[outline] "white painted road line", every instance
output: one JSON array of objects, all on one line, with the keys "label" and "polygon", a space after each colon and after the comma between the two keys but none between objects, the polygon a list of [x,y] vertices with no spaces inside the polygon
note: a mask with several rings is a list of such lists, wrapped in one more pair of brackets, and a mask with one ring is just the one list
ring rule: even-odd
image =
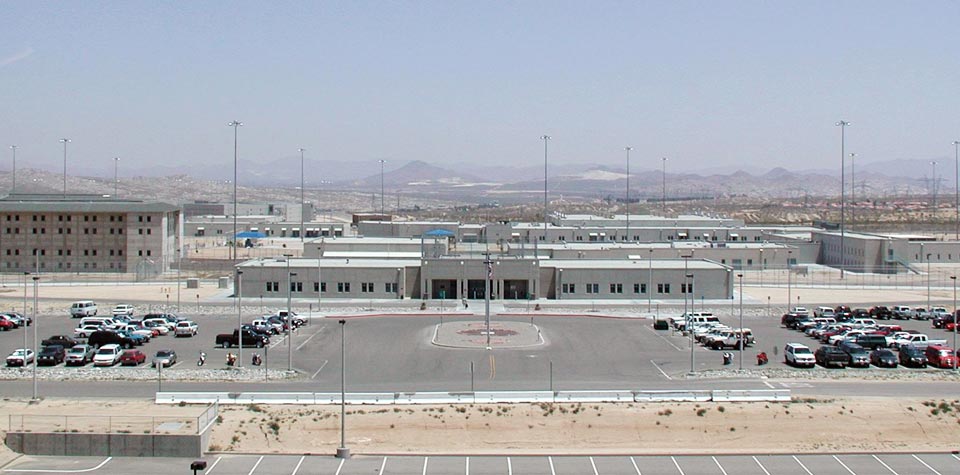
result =
[{"label": "white painted road line", "polygon": [[672,460],[680,475],[685,475],[683,471],[675,457],[671,456],[671,460]]},{"label": "white painted road line", "polygon": [[298,462],[291,475],[295,475],[298,473],[299,469],[304,461],[305,457],[306,456],[301,456]]},{"label": "white painted road line", "polygon": [[856,475],[857,474],[853,471],[845,464],[835,455],[832,457],[845,469],[852,475]]},{"label": "white painted road line", "polygon": [[808,475],[814,475],[810,471],[796,456],[792,456],[792,457],[801,467]]},{"label": "white painted road line", "polygon": [[315,379],[316,377],[322,370],[327,365],[328,361],[329,360],[325,360],[321,366],[311,377],[311,379]]},{"label": "white painted road line", "polygon": [[654,366],[663,376],[669,380],[673,379],[666,373],[663,370],[657,363],[652,360],[649,361],[654,365]]},{"label": "white painted road line", "polygon": [[384,472],[388,457],[385,456],[382,461],[382,463],[378,472],[378,475],[382,475]]},{"label": "white painted road line", "polygon": [[335,473],[335,475],[340,475],[342,468],[346,459],[341,459],[337,469]]},{"label": "white painted road line", "polygon": [[644,326],[647,330],[663,340],[678,351],[686,351],[674,344],[668,339],[662,335],[653,330],[648,326]]},{"label": "white painted road line", "polygon": [[590,462],[594,473],[594,475],[599,475],[594,460],[592,456],[588,458]]},{"label": "white painted road line", "polygon": [[252,468],[248,474],[248,475],[252,475],[256,470],[259,465],[262,461],[264,457],[262,456],[259,457],[259,458]]},{"label": "white painted road line", "polygon": [[507,457],[507,463],[508,471],[508,475],[513,475],[512,469],[512,465],[511,458],[509,457]]},{"label": "white painted road line", "polygon": [[882,465],[893,474],[896,475],[900,475],[885,463],[878,457],[876,455],[872,455],[874,459]]},{"label": "white painted road line", "polygon": [[953,458],[954,458],[959,461],[960,461],[960,457],[959,457],[955,454],[951,454]]},{"label": "white painted road line", "polygon": [[765,474],[766,475],[770,475],[770,474],[767,470],[761,463],[757,458],[756,456],[752,456],[753,459]]},{"label": "white painted road line", "polygon": [[760,381],[768,387],[768,388],[772,389],[776,389],[774,385],[765,380]]},{"label": "white painted road line", "polygon": [[217,465],[221,459],[223,457],[217,457],[217,458],[211,466],[205,471],[205,475],[212,473],[214,469]]},{"label": "white painted road line", "polygon": [[427,471],[429,456],[424,457],[424,461],[422,471],[422,475],[426,475],[427,473]]},{"label": "white painted road line", "polygon": [[112,457],[108,457],[96,466],[91,468],[70,470],[64,469],[60,470],[54,469],[5,469],[4,472],[13,472],[32,473],[36,472],[49,473],[79,473],[92,472],[98,470],[111,460],[112,460]]},{"label": "white painted road line", "polygon": [[470,458],[468,457],[466,457],[465,464],[465,474],[468,475],[469,475],[470,470],[469,468],[470,466],[469,461],[470,463]]},{"label": "white painted road line", "polygon": [[551,472],[551,475],[556,475],[556,474],[553,461],[552,456],[548,456],[548,460]]},{"label": "white painted road line", "polygon": [[720,470],[723,475],[728,475],[727,473],[723,467],[715,456],[713,456],[711,457],[717,466]]},{"label": "white painted road line", "polygon": [[916,455],[914,453],[913,457],[927,468],[937,475],[942,475],[942,474],[933,468],[920,458]]},{"label": "white painted road line", "polygon": [[642,474],[634,458],[631,455],[630,460],[633,466],[636,471],[637,475],[642,475]]},{"label": "white painted road line", "polygon": [[323,327],[318,330],[318,331],[314,333],[303,342],[294,349],[298,351],[305,345],[314,337],[324,331]]}]

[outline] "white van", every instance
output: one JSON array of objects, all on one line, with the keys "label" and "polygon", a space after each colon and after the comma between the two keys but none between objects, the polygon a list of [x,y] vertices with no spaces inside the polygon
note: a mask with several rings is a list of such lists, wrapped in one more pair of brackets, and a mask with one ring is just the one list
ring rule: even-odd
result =
[{"label": "white van", "polygon": [[788,343],[784,349],[785,363],[789,365],[800,367],[814,367],[816,363],[815,356],[807,346],[796,343]]},{"label": "white van", "polygon": [[97,313],[97,306],[95,302],[90,300],[83,301],[78,301],[71,304],[70,313],[73,318],[78,318],[95,316]]},{"label": "white van", "polygon": [[112,318],[106,317],[86,317],[81,319],[80,324],[81,327],[89,325],[95,326],[99,326],[110,329],[116,328],[117,324]]}]

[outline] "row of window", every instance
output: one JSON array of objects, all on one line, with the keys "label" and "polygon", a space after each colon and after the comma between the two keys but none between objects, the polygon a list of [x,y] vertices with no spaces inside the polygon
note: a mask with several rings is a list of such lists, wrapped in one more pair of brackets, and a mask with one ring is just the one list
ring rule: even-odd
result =
[{"label": "row of window", "polygon": [[[604,235],[589,235],[587,241],[590,242],[615,241],[617,236],[612,235],[608,236]],[[689,240],[688,235],[680,235],[676,236],[670,235],[666,237],[668,241],[679,240]],[[729,236],[728,241],[734,242],[737,241],[748,241],[747,236]],[[704,237],[704,241],[718,241],[718,235],[712,235],[714,236]],[[580,235],[574,235],[575,241],[584,241],[584,236]],[[753,240],[757,242],[761,242],[763,238],[761,235],[753,236]],[[560,242],[566,242],[566,236],[558,236],[557,239]],[[641,241],[641,236],[635,234],[632,241]],[[545,241],[544,235],[540,235],[536,238],[540,241]],[[627,236],[620,236],[621,241],[628,241]],[[694,240],[701,240],[701,236],[694,236]]]},{"label": "row of window", "polygon": [[[98,215],[83,215],[83,222],[97,222]],[[124,220],[123,215],[109,215],[109,222],[123,222]],[[58,215],[58,222],[72,222],[72,215]],[[35,222],[46,222],[46,215],[32,215],[32,221]],[[20,215],[14,215],[8,214],[6,217],[6,221],[10,222],[11,221],[20,222]],[[152,216],[146,215],[148,216],[138,215],[138,222],[152,222]]]},{"label": "row of window", "polygon": [[[72,262],[57,262],[56,268],[61,269],[72,269],[73,267]],[[19,262],[13,261],[5,261],[5,268],[10,269],[21,268]],[[84,262],[82,266],[83,269],[98,269],[98,262]],[[124,267],[123,263],[119,262],[115,263],[111,261],[108,265],[108,269],[123,269]],[[34,268],[35,262],[31,261],[25,264],[25,268]],[[41,260],[40,265],[41,269],[47,269],[47,263]]]},{"label": "row of window", "polygon": [[[6,234],[20,234],[20,227],[6,227],[5,230]],[[117,234],[121,235],[124,234],[124,228],[109,228],[109,234],[112,235]],[[59,227],[56,234],[72,234],[72,228],[65,228]],[[32,234],[47,234],[47,228],[36,228],[35,226],[32,230]],[[98,228],[83,228],[83,234],[98,234]],[[138,229],[138,234],[152,234],[152,229],[147,228],[145,233],[143,228]]]},{"label": "row of window", "polygon": [[[577,293],[577,284],[573,283],[562,283],[561,288],[561,294],[573,294]],[[587,283],[582,285],[584,285],[586,294],[600,294],[600,287],[598,283]],[[609,283],[609,294],[624,294],[624,285],[621,283]],[[633,283],[633,294],[647,294],[647,283]],[[657,283],[657,294],[671,294],[671,284],[667,283]],[[681,283],[681,294],[694,293],[694,287],[692,283]]]},{"label": "row of window", "polygon": [[[361,282],[361,293],[371,293],[376,292],[376,284],[372,282]],[[351,290],[351,282],[336,282],[337,293],[349,293]],[[280,292],[280,282],[276,281],[269,281],[265,283],[266,292]],[[384,284],[383,291],[387,293],[397,293],[398,289],[398,284],[394,282],[389,282]],[[303,292],[303,282],[290,282],[290,291],[295,293],[298,292]],[[313,292],[327,292],[327,286],[325,282],[319,283],[314,281],[313,286]]]}]

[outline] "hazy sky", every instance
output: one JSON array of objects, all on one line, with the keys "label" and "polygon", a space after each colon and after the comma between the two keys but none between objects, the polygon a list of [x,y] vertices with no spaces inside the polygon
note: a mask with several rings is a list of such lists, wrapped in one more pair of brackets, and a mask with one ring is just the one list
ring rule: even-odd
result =
[{"label": "hazy sky", "polygon": [[633,145],[632,167],[659,168],[659,156],[669,156],[671,171],[735,165],[800,169],[839,166],[839,119],[851,120],[847,147],[865,161],[912,158],[954,157],[951,141],[960,138],[960,3],[953,1],[821,1],[503,2],[440,0],[429,2],[382,1],[244,2],[0,2],[0,169],[9,169],[9,144],[18,144],[18,163],[57,170],[63,155],[57,138],[70,137],[70,164],[112,170],[112,157],[120,156],[124,175],[138,164],[223,162],[228,176],[232,160],[232,131],[225,123],[239,118],[241,159],[270,159],[297,155],[296,148],[305,146],[309,158],[372,162],[385,157],[395,165],[410,160],[527,164],[542,163],[542,133],[552,134],[550,161],[622,165],[625,145]]}]

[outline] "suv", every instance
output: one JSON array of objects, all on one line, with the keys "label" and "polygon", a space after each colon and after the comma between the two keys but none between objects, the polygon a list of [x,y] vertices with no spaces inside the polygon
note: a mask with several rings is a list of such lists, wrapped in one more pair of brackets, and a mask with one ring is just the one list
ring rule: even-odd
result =
[{"label": "suv", "polygon": [[73,303],[70,309],[70,313],[73,318],[79,318],[93,316],[97,315],[97,306],[95,302],[90,300],[78,301]]},{"label": "suv", "polygon": [[789,343],[784,347],[785,362],[786,364],[800,367],[812,367],[817,363],[813,353],[810,348],[804,345],[796,343]]},{"label": "suv", "polygon": [[175,336],[178,337],[183,336],[187,337],[191,337],[197,335],[198,331],[198,326],[195,322],[187,320],[178,321],[175,327]]},{"label": "suv", "polygon": [[127,349],[133,348],[136,344],[136,341],[128,336],[110,331],[102,330],[92,333],[88,338],[87,344],[100,348],[110,345],[115,345]]},{"label": "suv", "polygon": [[884,306],[874,306],[869,311],[870,316],[876,319],[881,319],[888,320],[893,317],[893,313],[888,307]]},{"label": "suv", "polygon": [[114,366],[119,362],[122,352],[119,346],[115,344],[108,344],[100,348],[94,356],[93,360],[94,366]]},{"label": "suv", "polygon": [[870,356],[868,351],[864,348],[856,343],[848,341],[845,341],[839,345],[839,349],[849,356],[848,366],[855,367],[870,367]]},{"label": "suv", "polygon": [[865,348],[872,350],[887,348],[889,346],[887,338],[883,335],[879,334],[863,334],[854,339],[855,343]]},{"label": "suv", "polygon": [[134,306],[129,304],[117,304],[113,309],[111,314],[115,317],[123,316],[132,317],[134,314]]},{"label": "suv", "polygon": [[899,348],[899,353],[898,358],[901,365],[908,367],[912,366],[926,368],[928,364],[928,360],[923,351],[916,347],[911,345],[904,345]]},{"label": "suv", "polygon": [[951,348],[940,345],[931,345],[926,347],[925,354],[929,365],[939,368],[955,368],[957,365],[957,357]]},{"label": "suv", "polygon": [[825,345],[818,348],[814,354],[816,363],[824,367],[835,366],[843,368],[847,365],[849,358],[847,354],[838,348],[829,345]]}]

